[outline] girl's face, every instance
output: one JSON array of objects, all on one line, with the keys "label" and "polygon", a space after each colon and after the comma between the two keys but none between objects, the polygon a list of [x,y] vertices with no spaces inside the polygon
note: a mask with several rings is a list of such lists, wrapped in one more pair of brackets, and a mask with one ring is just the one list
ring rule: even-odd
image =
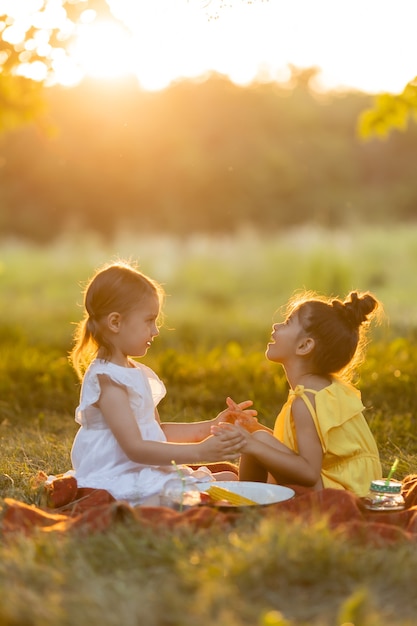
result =
[{"label": "girl's face", "polygon": [[160,305],[157,296],[149,296],[136,307],[124,315],[120,315],[117,321],[117,326],[114,327],[111,339],[114,349],[112,360],[121,364],[125,364],[129,356],[141,357],[145,355],[153,340],[160,333],[157,324],[157,320],[160,310]]},{"label": "girl's face", "polygon": [[297,347],[301,338],[306,335],[300,321],[298,312],[294,311],[283,323],[277,323],[273,325],[273,331],[271,337],[271,342],[267,345],[266,356],[270,361],[284,364],[290,358],[295,356]]}]

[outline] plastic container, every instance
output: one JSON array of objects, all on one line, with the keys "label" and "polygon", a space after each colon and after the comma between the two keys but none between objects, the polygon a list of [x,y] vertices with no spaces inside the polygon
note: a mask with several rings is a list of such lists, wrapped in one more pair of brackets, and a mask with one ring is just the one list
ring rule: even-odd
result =
[{"label": "plastic container", "polygon": [[387,483],[384,479],[371,481],[370,490],[366,497],[363,499],[364,505],[368,510],[383,511],[397,511],[405,508],[405,502],[401,492],[402,485],[401,482],[391,480]]}]

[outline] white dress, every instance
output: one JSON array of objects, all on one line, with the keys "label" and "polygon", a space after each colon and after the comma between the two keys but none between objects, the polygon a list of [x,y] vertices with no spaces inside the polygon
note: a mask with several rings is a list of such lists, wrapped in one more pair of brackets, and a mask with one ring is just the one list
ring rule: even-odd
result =
[{"label": "white dress", "polygon": [[[80,403],[76,410],[75,420],[81,426],[76,435],[71,452],[71,460],[78,486],[108,490],[116,499],[126,501],[133,505],[141,504],[145,500],[161,491],[167,481],[178,476],[175,466],[154,466],[144,465],[131,461],[121,448],[96,404],[101,392],[98,375],[104,374],[118,384],[126,388],[131,407],[144,440],[166,441],[165,435],[155,416],[155,408],[166,393],[165,385],[150,368],[138,362],[131,361],[132,367],[123,367],[97,358],[90,365],[85,374],[82,385]],[[201,477],[200,470],[205,474],[205,479],[210,480],[211,474],[206,467],[196,471],[196,478]],[[194,474],[191,469],[184,465],[180,466],[184,474]]]}]

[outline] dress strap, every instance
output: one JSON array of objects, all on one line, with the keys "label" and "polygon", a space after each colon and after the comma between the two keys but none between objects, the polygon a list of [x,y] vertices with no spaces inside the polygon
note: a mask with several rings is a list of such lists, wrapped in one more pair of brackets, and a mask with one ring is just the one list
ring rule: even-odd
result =
[{"label": "dress strap", "polygon": [[313,418],[317,417],[316,416],[316,412],[309,398],[307,397],[306,392],[312,393],[314,396],[317,392],[317,390],[310,389],[306,388],[302,385],[297,385],[294,390],[290,390],[289,395],[302,398],[306,405]]}]

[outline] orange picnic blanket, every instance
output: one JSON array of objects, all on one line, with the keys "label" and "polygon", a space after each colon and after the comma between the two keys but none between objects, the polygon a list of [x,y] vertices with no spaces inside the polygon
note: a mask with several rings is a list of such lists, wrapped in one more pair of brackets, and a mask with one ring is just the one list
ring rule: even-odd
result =
[{"label": "orange picnic blanket", "polygon": [[[130,522],[153,527],[171,529],[180,527],[207,528],[216,525],[233,525],[242,513],[235,510],[230,511],[209,506],[199,506],[180,512],[164,507],[132,507],[125,503],[116,500],[106,491],[77,487],[75,478],[66,476],[55,484],[55,504],[60,504],[59,508],[31,505],[9,498],[5,498],[0,528],[1,535],[6,538],[18,533],[30,534],[36,529],[46,532],[77,532],[88,533],[107,530],[117,523]],[[375,545],[406,541],[417,542],[417,474],[407,476],[402,482],[402,492],[407,506],[403,511],[389,512],[368,511],[360,498],[344,490],[328,489],[317,491],[295,488],[296,494],[292,499],[257,509],[260,516],[297,518],[309,524],[324,515],[330,528],[342,530],[347,536]]]}]

